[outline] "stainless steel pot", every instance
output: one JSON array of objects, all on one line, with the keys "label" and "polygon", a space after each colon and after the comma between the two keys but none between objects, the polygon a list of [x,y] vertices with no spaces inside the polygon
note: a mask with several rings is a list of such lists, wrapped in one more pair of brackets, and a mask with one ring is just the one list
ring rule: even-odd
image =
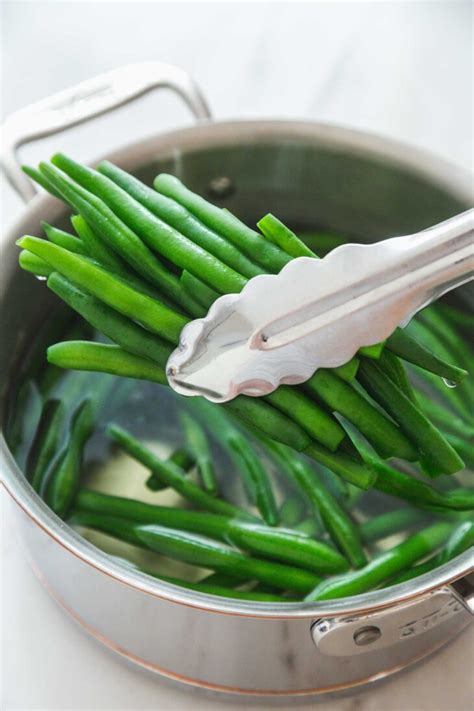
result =
[{"label": "stainless steel pot", "polygon": [[[442,567],[415,580],[384,590],[326,603],[262,604],[218,599],[164,583],[121,566],[73,532],[50,511],[29,486],[2,439],[1,461],[4,483],[32,565],[51,595],[88,631],[107,646],[140,665],[186,683],[229,692],[272,695],[309,694],[351,687],[392,673],[438,649],[468,625],[474,611],[473,553],[469,551]],[[4,423],[10,381],[21,353],[52,303],[46,289],[18,270],[15,239],[25,233],[37,233],[41,219],[58,224],[66,209],[54,198],[34,194],[34,188],[21,173],[15,158],[15,148],[26,140],[60,130],[126,102],[152,88],[167,85],[183,97],[199,121],[195,127],[155,136],[107,157],[145,180],[163,169],[180,175],[187,184],[251,221],[270,210],[303,227],[325,226],[371,239],[418,230],[470,207],[472,184],[468,176],[429,155],[382,138],[316,122],[288,121],[219,122],[211,120],[204,99],[188,77],[173,67],[147,63],[109,73],[15,114],[6,123],[4,167],[13,185],[29,203],[21,219],[3,237],[1,368],[6,377],[2,385],[1,416]]]}]

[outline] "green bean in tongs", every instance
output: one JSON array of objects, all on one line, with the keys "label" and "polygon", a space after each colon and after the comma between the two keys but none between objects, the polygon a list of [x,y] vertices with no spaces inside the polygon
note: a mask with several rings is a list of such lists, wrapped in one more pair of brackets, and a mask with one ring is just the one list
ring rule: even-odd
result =
[{"label": "green bean in tongs", "polygon": [[72,252],[83,255],[87,254],[87,250],[81,239],[72,235],[65,231],[57,228],[43,221],[41,225],[46,235],[50,241]]},{"label": "green bean in tongs", "polygon": [[[188,238],[218,258],[244,276],[249,277],[262,273],[261,269],[244,255],[241,250],[223,237],[217,232],[210,229],[182,205],[175,201],[162,195],[111,163],[104,160],[98,167],[98,171],[112,180],[131,196],[154,214],[182,233]],[[106,184],[102,184],[103,189]]]},{"label": "green bean in tongs", "polygon": [[303,256],[310,257],[318,256],[283,223],[270,213],[259,220],[257,224],[262,233],[272,242],[281,248],[285,253],[294,258]]},{"label": "green bean in tongs", "polygon": [[249,259],[257,261],[263,267],[270,272],[278,272],[291,259],[284,252],[275,245],[262,239],[261,235],[248,227],[232,214],[213,205],[184,186],[176,177],[165,174],[159,174],[154,182],[155,190],[164,195],[175,200],[179,204],[185,207],[208,227],[225,237],[246,255]]},{"label": "green bean in tongs", "polygon": [[408,398],[374,361],[364,359],[359,369],[358,377],[365,388],[376,401],[380,403],[399,425],[403,432],[418,446],[426,461],[432,476],[455,473],[464,467],[463,461],[438,430],[424,415],[420,409]]},{"label": "green bean in tongs", "polygon": [[430,350],[401,328],[397,328],[387,341],[387,348],[393,353],[403,359],[419,367],[457,383],[462,381],[467,375],[467,371],[452,364],[444,360]]}]

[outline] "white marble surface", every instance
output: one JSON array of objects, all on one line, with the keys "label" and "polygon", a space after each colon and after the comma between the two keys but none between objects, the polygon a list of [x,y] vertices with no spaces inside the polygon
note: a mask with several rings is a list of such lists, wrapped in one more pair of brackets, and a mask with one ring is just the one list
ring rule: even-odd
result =
[{"label": "white marble surface", "polygon": [[[216,117],[287,116],[317,118],[375,131],[422,146],[472,171],[473,156],[472,51],[472,3],[449,1],[444,2],[210,3],[142,3],[4,2],[2,6],[2,115],[93,75],[122,64],[153,59],[175,63],[192,72],[207,94]],[[234,699],[210,698],[176,688],[124,665],[83,634],[47,597],[24,562],[4,516],[2,520],[2,709],[48,710],[157,709],[204,710],[242,708]],[[427,662],[390,681],[344,699],[322,699],[319,708],[346,711],[358,709],[396,711],[466,711],[473,696],[474,632],[472,628],[461,639]],[[91,158],[121,143],[189,120],[186,113],[173,96],[155,96],[111,119],[103,118],[89,126],[75,129],[60,139],[49,139],[21,151],[26,160],[34,160],[60,147],[81,158]],[[21,210],[21,203],[6,185],[2,190],[2,225],[8,224]],[[272,701],[258,706],[271,709]],[[297,705],[301,710],[315,705]]]}]

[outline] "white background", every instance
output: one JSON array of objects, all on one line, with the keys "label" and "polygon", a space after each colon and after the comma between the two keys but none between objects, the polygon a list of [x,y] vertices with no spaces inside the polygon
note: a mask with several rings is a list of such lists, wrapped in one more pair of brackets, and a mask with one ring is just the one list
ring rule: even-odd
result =
[{"label": "white background", "polygon": [[[2,116],[79,81],[122,64],[152,59],[175,63],[192,73],[203,89],[217,118],[271,116],[316,118],[376,131],[432,151],[471,171],[473,166],[473,72],[472,3],[450,1],[440,2],[215,3],[7,2],[2,5]],[[213,698],[175,687],[126,666],[84,635],[47,597],[23,560],[4,514],[2,528],[2,657],[3,709],[87,709],[164,709],[241,709],[237,702]],[[473,629],[436,657],[396,678],[345,699],[321,699],[319,708],[335,710],[465,711],[473,697],[474,639]],[[61,148],[80,158],[93,158],[120,144],[189,121],[186,111],[175,98],[165,94],[144,99],[139,105],[64,135],[24,149],[21,156],[32,161]],[[8,224],[21,210],[21,202],[5,184],[2,191],[2,225]],[[271,701],[257,707],[272,708]]]}]

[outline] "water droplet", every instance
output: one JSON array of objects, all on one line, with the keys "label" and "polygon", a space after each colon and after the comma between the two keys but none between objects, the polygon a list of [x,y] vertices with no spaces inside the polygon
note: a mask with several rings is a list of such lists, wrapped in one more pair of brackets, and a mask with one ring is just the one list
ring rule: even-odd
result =
[{"label": "water droplet", "polygon": [[37,279],[37,280],[42,281],[46,281],[47,279],[47,277],[38,275],[35,275]]},{"label": "water droplet", "polygon": [[457,387],[457,383],[453,381],[449,380],[445,378],[442,378],[442,379],[444,383],[447,387],[452,389]]}]

